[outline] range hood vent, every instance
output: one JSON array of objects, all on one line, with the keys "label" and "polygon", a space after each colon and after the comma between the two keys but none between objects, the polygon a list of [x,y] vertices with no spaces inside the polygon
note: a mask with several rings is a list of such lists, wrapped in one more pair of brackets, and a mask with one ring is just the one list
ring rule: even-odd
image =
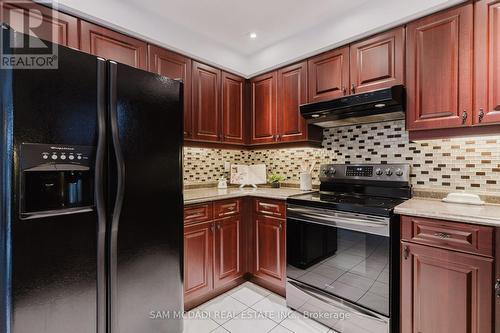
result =
[{"label": "range hood vent", "polygon": [[327,128],[343,126],[405,119],[405,89],[403,85],[397,85],[390,88],[361,93],[336,99],[300,105],[300,111],[302,115],[308,123]]}]

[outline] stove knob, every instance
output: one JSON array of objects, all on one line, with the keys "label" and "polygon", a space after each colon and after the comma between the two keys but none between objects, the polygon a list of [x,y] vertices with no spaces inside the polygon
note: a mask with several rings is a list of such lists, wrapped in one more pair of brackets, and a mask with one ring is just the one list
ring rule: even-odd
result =
[{"label": "stove knob", "polygon": [[393,173],[393,171],[389,168],[388,167],[385,171],[385,173],[387,176],[391,176]]},{"label": "stove knob", "polygon": [[329,175],[331,176],[335,175],[336,171],[337,170],[333,167],[332,166],[329,170]]},{"label": "stove knob", "polygon": [[400,177],[403,176],[403,170],[398,168],[395,172],[396,175]]},{"label": "stove knob", "polygon": [[381,168],[377,168],[375,171],[376,175],[380,176],[384,173],[383,172]]}]

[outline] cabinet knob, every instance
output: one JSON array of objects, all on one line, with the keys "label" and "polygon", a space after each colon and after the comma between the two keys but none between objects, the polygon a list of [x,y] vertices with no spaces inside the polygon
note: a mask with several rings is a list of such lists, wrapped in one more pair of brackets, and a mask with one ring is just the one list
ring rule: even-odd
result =
[{"label": "cabinet knob", "polygon": [[468,114],[466,110],[464,110],[462,116],[462,123],[465,124],[467,120],[468,116]]},{"label": "cabinet knob", "polygon": [[217,223],[216,226],[219,231],[221,228],[221,227],[220,223]]},{"label": "cabinet knob", "polygon": [[356,93],[356,88],[354,84],[352,84],[351,87],[351,93],[354,94]]},{"label": "cabinet knob", "polygon": [[347,95],[347,88],[344,86],[342,87],[343,95]]},{"label": "cabinet knob", "polygon": [[282,227],[282,222],[280,222],[279,225],[279,229],[282,230],[283,226]]},{"label": "cabinet knob", "polygon": [[495,287],[494,287],[495,292],[495,296],[498,298],[500,298],[500,278],[499,278],[497,279],[496,280]]},{"label": "cabinet knob", "polygon": [[403,251],[403,256],[405,260],[407,260],[409,256],[409,250],[408,246],[404,246]]},{"label": "cabinet knob", "polygon": [[479,111],[480,109],[479,116],[479,122],[482,122],[483,119],[485,114],[484,112],[484,108],[480,108]]},{"label": "cabinet knob", "polygon": [[212,223],[210,227],[211,232],[214,233],[215,231],[215,225]]}]

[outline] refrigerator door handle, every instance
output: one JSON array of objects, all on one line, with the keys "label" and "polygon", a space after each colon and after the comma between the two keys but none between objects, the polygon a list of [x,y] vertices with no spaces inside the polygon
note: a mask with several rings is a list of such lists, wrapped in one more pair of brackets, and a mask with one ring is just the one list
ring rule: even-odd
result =
[{"label": "refrigerator door handle", "polygon": [[98,220],[97,233],[97,295],[97,333],[106,333],[106,303],[107,295],[106,290],[107,286],[106,275],[106,212],[104,196],[104,163],[106,156],[106,64],[105,60],[101,58],[97,58],[97,126],[98,134],[95,165],[94,189],[95,203]]},{"label": "refrigerator door handle", "polygon": [[125,168],[124,161],[120,144],[120,140],[118,131],[117,98],[116,84],[117,70],[117,64],[112,61],[108,61],[108,105],[112,144],[116,161],[117,183],[116,198],[112,214],[112,218],[109,239],[109,305],[109,322],[110,328],[109,333],[114,333],[118,331],[118,327],[116,311],[117,295],[117,243],[120,215],[122,208],[124,195],[125,177]]}]

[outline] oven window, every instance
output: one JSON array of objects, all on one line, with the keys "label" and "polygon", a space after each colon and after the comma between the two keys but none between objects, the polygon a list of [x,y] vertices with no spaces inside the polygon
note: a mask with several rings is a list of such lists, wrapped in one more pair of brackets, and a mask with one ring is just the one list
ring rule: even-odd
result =
[{"label": "oven window", "polygon": [[318,224],[304,222],[292,219],[287,219],[287,277],[312,286],[389,317],[389,264],[390,248],[389,237],[365,233]]}]

